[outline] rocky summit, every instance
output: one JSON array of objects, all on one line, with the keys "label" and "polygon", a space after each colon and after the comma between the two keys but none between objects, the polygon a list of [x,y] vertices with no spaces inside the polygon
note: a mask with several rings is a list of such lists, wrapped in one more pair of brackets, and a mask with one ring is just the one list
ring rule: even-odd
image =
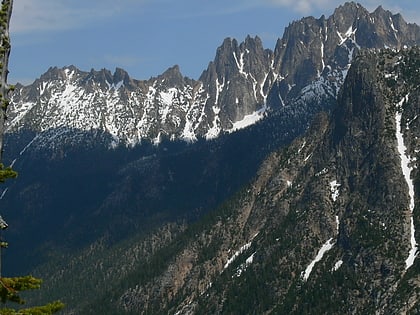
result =
[{"label": "rocky summit", "polygon": [[2,207],[15,210],[2,213],[10,225],[6,235],[11,245],[3,259],[4,270],[18,274],[31,273],[44,279],[42,290],[31,296],[36,304],[58,298],[66,303],[64,314],[419,314],[420,309],[418,186],[420,86],[420,28],[380,7],[372,13],[352,1],[339,7],[328,17],[310,17],[291,22],[273,50],[264,49],[260,38],[247,37],[242,43],[228,37],[217,50],[215,58],[197,80],[184,77],[177,65],[148,80],[134,80],[123,69],[82,71],[74,67],[51,68],[30,86],[17,85],[12,98],[7,128],[5,156],[20,174],[1,194]]}]

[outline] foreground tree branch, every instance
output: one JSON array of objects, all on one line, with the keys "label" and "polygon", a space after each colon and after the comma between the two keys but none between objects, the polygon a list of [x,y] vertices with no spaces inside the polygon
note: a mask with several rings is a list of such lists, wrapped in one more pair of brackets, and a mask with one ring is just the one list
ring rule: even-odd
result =
[{"label": "foreground tree branch", "polygon": [[8,68],[9,59],[11,48],[9,30],[9,26],[12,13],[13,4],[13,0],[3,0],[1,5],[0,16],[0,161],[2,161],[3,153],[3,142],[5,130],[6,113],[9,103],[9,99],[8,95],[10,91],[14,88],[8,85],[7,81],[8,73],[9,73]]},{"label": "foreground tree branch", "polygon": [[[0,184],[7,179],[16,177],[17,173],[10,168],[5,168],[1,162],[3,157],[3,148],[7,107],[9,104],[9,94],[13,87],[8,85],[7,81],[8,73],[8,65],[11,48],[9,32],[9,25],[11,17],[13,5],[13,0],[2,0],[0,12]],[[12,302],[20,304],[26,303],[19,295],[20,291],[27,290],[38,289],[41,284],[41,280],[31,276],[8,278],[1,277],[1,263],[0,265],[0,299],[2,303]],[[0,309],[0,315],[49,315],[55,313],[63,308],[64,304],[58,301],[46,305],[16,310],[9,308],[4,308]],[[1,221],[0,230],[6,229],[9,225],[0,217]],[[7,243],[0,239],[0,250],[7,247]]]}]

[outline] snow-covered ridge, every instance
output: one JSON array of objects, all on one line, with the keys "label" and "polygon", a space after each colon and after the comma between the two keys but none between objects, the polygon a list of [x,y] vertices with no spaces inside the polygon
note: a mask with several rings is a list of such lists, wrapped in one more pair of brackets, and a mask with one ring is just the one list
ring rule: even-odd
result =
[{"label": "snow-covered ridge", "polygon": [[[203,73],[199,80],[193,80],[182,76],[176,65],[157,77],[142,81],[132,79],[120,68],[113,74],[107,70],[84,72],[72,66],[61,69],[52,68],[30,86],[17,88],[12,97],[7,128],[8,132],[18,131],[24,127],[38,133],[61,128],[109,134],[113,141],[112,146],[122,144],[133,146],[145,140],[158,144],[163,139],[194,141],[200,138],[213,139],[227,132],[233,132],[256,123],[270,113],[269,109],[289,106],[292,112],[309,104],[320,107],[327,106],[325,101],[336,97],[344,81],[353,58],[360,48],[392,47],[396,43],[403,44],[407,36],[397,28],[402,26],[391,19],[387,27],[396,37],[391,40],[385,36],[381,37],[369,14],[349,3],[341,8],[343,14],[356,10],[357,16],[351,21],[336,13],[327,19],[322,17],[314,24],[311,18],[291,23],[273,51],[263,48],[261,39],[248,37],[239,46],[236,40],[227,39],[217,51],[215,59]],[[371,23],[372,29],[358,27],[364,23]],[[378,39],[374,43],[364,40],[373,36]],[[302,35],[302,25],[311,31]],[[308,73],[304,69],[309,58]],[[373,46],[362,47],[362,43]]]},{"label": "snow-covered ridge", "polygon": [[[59,73],[46,74],[29,86],[20,88],[12,97],[12,103],[9,109],[9,118],[6,132],[14,132],[25,128],[40,133],[50,130],[66,128],[89,132],[94,131],[105,132],[114,139],[114,145],[121,143],[131,147],[145,140],[152,140],[156,145],[164,138],[175,140],[194,141],[201,137],[208,139],[216,138],[223,132],[231,132],[249,126],[263,117],[266,107],[257,100],[252,104],[220,104],[219,97],[229,92],[229,82],[216,82],[215,93],[211,86],[205,86],[201,81],[186,80],[181,77],[166,79],[165,75],[146,81],[132,81],[130,86],[123,79],[115,80],[108,74],[94,76],[89,73],[80,71],[71,66],[66,68],[49,70]],[[240,114],[237,121],[224,118],[231,111],[230,107],[237,107],[233,111]],[[265,81],[258,84],[258,89],[262,94]],[[255,83],[252,74],[248,74],[249,80]],[[236,99],[242,98],[239,92],[232,91],[237,94]]]}]

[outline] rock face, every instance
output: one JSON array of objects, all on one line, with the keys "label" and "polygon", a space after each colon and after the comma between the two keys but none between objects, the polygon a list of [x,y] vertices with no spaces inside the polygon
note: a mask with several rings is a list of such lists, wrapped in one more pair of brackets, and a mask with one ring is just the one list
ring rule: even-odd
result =
[{"label": "rock face", "polygon": [[[255,180],[226,204],[198,224],[190,227],[178,238],[168,244],[152,259],[141,264],[121,282],[123,288],[104,293],[103,297],[83,310],[87,315],[93,309],[112,314],[118,313],[235,314],[263,313],[272,314],[367,314],[417,314],[420,310],[418,261],[417,257],[418,223],[417,208],[419,194],[417,190],[419,177],[417,163],[419,148],[419,89],[420,49],[414,48],[399,51],[367,52],[357,57],[350,70],[339,97],[339,103],[329,118],[325,113],[318,116],[306,135],[294,141],[289,147],[273,153],[262,165]],[[105,303],[113,295],[113,304]],[[162,259],[161,265],[154,265]]]},{"label": "rock face", "polygon": [[131,147],[145,140],[159,143],[163,139],[195,141],[199,138],[212,139],[223,133],[234,131],[253,124],[265,116],[280,111],[289,119],[296,119],[297,124],[306,122],[301,113],[327,109],[338,93],[353,57],[362,48],[374,48],[411,46],[420,43],[419,26],[412,24],[407,24],[400,15],[393,15],[380,7],[372,13],[352,1],[336,9],[329,18],[304,18],[289,25],[273,51],[264,48],[260,39],[248,37],[241,43],[228,37],[217,50],[216,56],[197,81],[183,77],[177,65],[155,78],[143,81],[132,79],[123,69],[116,69],[114,74],[107,70],[84,72],[72,66],[61,69],[51,68],[31,85],[25,87],[18,85],[10,106],[8,132],[12,133],[26,128],[38,134],[48,131],[48,136],[37,142],[44,144],[47,139],[50,147],[62,143],[64,138],[72,139],[76,143],[82,139],[73,135],[92,131],[96,134],[107,134],[104,140],[110,147],[122,143]]}]

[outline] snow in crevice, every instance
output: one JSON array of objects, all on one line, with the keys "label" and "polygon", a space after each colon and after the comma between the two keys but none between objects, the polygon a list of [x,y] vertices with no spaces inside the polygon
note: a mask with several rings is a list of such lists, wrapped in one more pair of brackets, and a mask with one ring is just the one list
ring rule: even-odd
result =
[{"label": "snow in crevice", "polygon": [[161,138],[161,132],[159,132],[157,136],[154,138],[152,140],[153,145],[157,146],[158,145],[160,144],[162,139]]},{"label": "snow in crevice", "polygon": [[255,251],[254,253],[247,258],[245,262],[246,265],[249,265],[253,263],[254,257],[256,253]]},{"label": "snow in crevice", "polygon": [[244,245],[231,256],[225,264],[224,267],[224,269],[228,268],[230,264],[232,264],[236,259],[240,255],[251,247],[252,241]]},{"label": "snow in crevice", "polygon": [[[239,256],[250,248],[254,239],[260,233],[258,232],[254,234],[249,242],[242,246],[232,255],[230,257],[227,261],[224,266],[224,269],[228,268]],[[246,263],[241,264],[238,269],[242,268],[246,268],[248,266],[253,262],[253,257],[254,259],[255,252],[247,258],[245,262]]]},{"label": "snow in crevice", "polygon": [[259,92],[258,84],[257,80],[254,77],[250,72],[247,76],[248,77],[250,77],[252,82],[253,91],[253,95],[255,100],[258,101],[257,94],[258,90]]},{"label": "snow in crevice", "polygon": [[301,276],[304,281],[307,281],[316,263],[320,261],[323,258],[324,254],[331,250],[334,245],[333,238],[331,238],[325,242],[320,249],[317,254],[315,258],[307,267],[304,272],[301,273]]},{"label": "snow in crevice", "polygon": [[[334,239],[335,238],[330,238],[325,242],[319,250],[316,256],[303,272],[301,274],[301,278],[305,281],[307,281],[316,263],[322,260],[323,256],[330,250],[332,249],[335,244]],[[336,228],[336,233],[338,237],[339,231],[340,223],[338,215],[335,216]],[[331,271],[335,271],[340,267],[343,262],[344,261],[340,260],[335,265],[331,270]]]},{"label": "snow in crevice", "polygon": [[325,68],[324,53],[324,44],[325,43],[321,42],[321,65],[322,63],[321,71],[318,72],[318,78],[324,70]]},{"label": "snow in crevice", "polygon": [[244,72],[244,61],[243,56],[244,58],[244,54],[243,51],[240,55],[240,57],[239,61],[235,52],[233,52],[233,55],[237,66],[240,74],[247,76],[247,73]]},{"label": "snow in crevice", "polygon": [[249,256],[245,261],[244,263],[243,263],[237,268],[234,276],[231,277],[240,277],[245,270],[253,263],[256,252],[255,252]]},{"label": "snow in crevice", "polygon": [[414,185],[411,176],[412,167],[409,163],[412,161],[407,153],[407,148],[404,143],[404,139],[403,137],[402,130],[404,130],[401,120],[402,112],[401,114],[402,106],[408,99],[409,95],[406,95],[397,105],[397,109],[395,117],[396,124],[396,128],[397,148],[400,156],[401,162],[401,166],[403,175],[408,186],[408,191],[410,200],[409,204],[410,220],[410,250],[407,258],[405,262],[406,264],[406,269],[410,268],[413,264],[416,257],[418,253],[417,252],[418,249],[417,244],[415,237],[415,228],[413,218],[413,212],[415,203],[414,196]]},{"label": "snow in crevice", "polygon": [[337,271],[341,266],[343,264],[343,260],[338,260],[335,264],[331,270],[331,272]]},{"label": "snow in crevice", "polygon": [[268,75],[268,73],[265,73],[264,78],[261,83],[260,86],[260,93],[264,100],[264,104],[266,104],[267,97],[268,95],[268,91],[266,95],[264,92],[264,85],[267,79]]},{"label": "snow in crevice", "polygon": [[220,83],[218,78],[216,78],[216,93],[214,105],[216,105],[217,107],[219,100],[219,96],[222,91],[223,91],[225,84],[225,79],[224,77],[222,83]]},{"label": "snow in crevice", "polygon": [[161,124],[165,124],[169,115],[171,112],[173,106],[174,100],[177,95],[177,91],[179,91],[175,88],[171,88],[165,91],[160,91],[158,95],[159,105],[159,112],[161,123]]},{"label": "snow in crevice", "polygon": [[306,140],[304,140],[301,146],[298,150],[297,152],[299,155],[302,150],[306,145]]},{"label": "snow in crevice", "polygon": [[197,140],[197,138],[195,134],[193,126],[193,122],[189,120],[187,120],[184,126],[184,128],[181,136],[185,141],[189,142],[193,142]]},{"label": "snow in crevice", "polygon": [[306,162],[311,158],[313,153],[311,153],[305,157],[304,162]]},{"label": "snow in crevice", "polygon": [[219,115],[220,111],[220,108],[215,106],[212,107],[214,115],[212,126],[207,132],[205,136],[206,139],[208,140],[216,138],[220,133],[221,131],[221,127]]},{"label": "snow in crevice", "polygon": [[340,43],[339,44],[340,46],[344,44],[345,43],[347,39],[353,39],[355,42],[355,36],[357,29],[358,28],[354,29],[353,30],[353,26],[350,26],[346,32],[345,34],[341,34],[338,30],[337,32],[337,36],[338,35],[340,39]]},{"label": "snow in crevice", "polygon": [[397,40],[398,38],[398,34],[397,36],[398,31],[395,27],[393,21],[391,17],[389,17],[390,23],[390,25],[394,33],[394,36]]},{"label": "snow in crevice", "polygon": [[338,215],[335,216],[336,226],[336,231],[338,235],[339,232],[340,224],[339,217]]},{"label": "snow in crevice", "polygon": [[114,90],[115,92],[119,90],[120,88],[124,86],[124,81],[122,80],[116,83],[105,81],[107,85],[109,90]]},{"label": "snow in crevice", "polygon": [[339,196],[339,190],[338,188],[342,185],[336,182],[338,181],[334,180],[329,183],[330,185],[331,197],[334,202],[336,201]]},{"label": "snow in crevice", "polygon": [[39,91],[39,95],[42,96],[48,87],[48,85],[51,83],[47,82],[43,82],[40,84]]}]

